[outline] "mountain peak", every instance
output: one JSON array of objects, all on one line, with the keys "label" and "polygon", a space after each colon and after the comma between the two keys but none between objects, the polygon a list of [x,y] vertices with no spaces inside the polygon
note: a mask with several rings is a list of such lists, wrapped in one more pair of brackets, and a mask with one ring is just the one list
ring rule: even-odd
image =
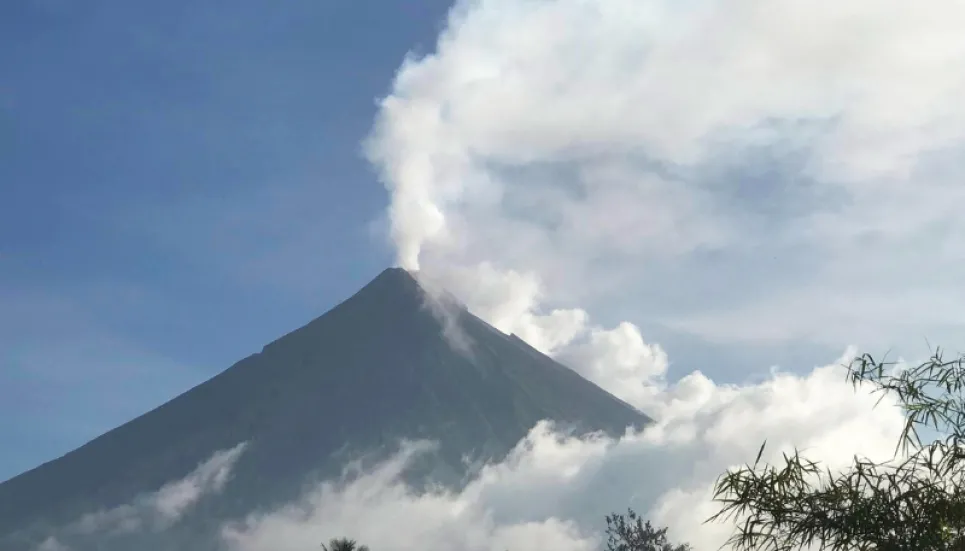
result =
[{"label": "mountain peak", "polygon": [[[30,530],[18,534],[18,527],[65,525],[88,512],[114,509],[185,476],[215,453],[247,443],[234,466],[229,484],[174,531],[188,539],[204,529],[215,535],[222,521],[297,500],[307,481],[338,475],[348,458],[373,451],[387,454],[400,439],[427,439],[439,442],[439,450],[423,472],[435,480],[456,485],[465,479],[465,457],[485,461],[502,459],[540,420],[550,420],[583,430],[621,434],[627,427],[647,424],[649,418],[557,362],[462,310],[451,320],[474,346],[471,355],[455,349],[447,339],[446,327],[426,305],[426,293],[412,273],[400,268],[390,268],[324,315],[277,340],[204,383],[70,453],[0,485],[0,548],[16,551],[37,547]],[[102,545],[99,539],[96,547],[73,545],[77,551],[126,549],[132,547]],[[154,539],[154,544],[133,546],[142,549],[186,547]],[[28,538],[33,546],[17,547],[4,536]],[[186,548],[206,548],[199,543]]]},{"label": "mountain peak", "polygon": [[334,325],[342,326],[343,330],[350,326],[354,327],[352,331],[362,333],[366,332],[360,325],[382,322],[390,312],[393,317],[418,315],[422,312],[426,297],[426,292],[410,271],[398,267],[391,267],[384,270],[355,293],[324,314],[316,318],[305,325],[269,343],[263,348],[262,354],[283,346],[291,346],[297,342],[302,342],[302,346],[312,347],[317,335],[330,330]]},{"label": "mountain peak", "polygon": [[358,292],[356,296],[365,293],[382,293],[405,294],[422,298],[424,291],[421,285],[413,274],[404,268],[398,267],[391,267],[384,270]]}]

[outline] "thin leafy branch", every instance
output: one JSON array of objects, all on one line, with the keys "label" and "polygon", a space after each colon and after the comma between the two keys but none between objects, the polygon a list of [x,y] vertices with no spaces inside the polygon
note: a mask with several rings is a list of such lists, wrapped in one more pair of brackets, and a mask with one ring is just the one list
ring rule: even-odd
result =
[{"label": "thin leafy branch", "polygon": [[[782,467],[760,464],[766,444],[762,445],[754,463],[725,473],[716,481],[714,498],[723,508],[706,521],[736,521],[737,528],[729,543],[739,550],[788,551],[804,548],[834,551],[866,550],[889,551],[927,551],[965,548],[965,450],[962,445],[965,440],[965,356],[946,361],[939,349],[927,361],[907,369],[863,354],[847,365],[847,378],[854,386],[871,385],[881,400],[889,395],[895,397],[905,413],[905,423],[892,460],[880,463],[856,456],[850,468],[838,474],[798,453],[785,454]],[[942,436],[923,444],[920,431],[927,427]]]},{"label": "thin leafy branch", "polygon": [[692,551],[689,544],[672,545],[666,537],[667,528],[655,529],[649,521],[645,521],[631,509],[625,515],[619,514],[611,514],[606,517],[606,551]]}]

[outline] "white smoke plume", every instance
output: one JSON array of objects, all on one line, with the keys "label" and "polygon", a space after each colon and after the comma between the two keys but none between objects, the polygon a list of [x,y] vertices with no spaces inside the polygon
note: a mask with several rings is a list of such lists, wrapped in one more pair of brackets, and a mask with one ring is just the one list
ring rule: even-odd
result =
[{"label": "white smoke plume", "polygon": [[965,6],[956,0],[942,0],[925,10],[909,2],[832,2],[724,0],[477,0],[457,2],[432,54],[406,59],[382,105],[366,149],[391,194],[391,231],[402,267],[434,273],[456,291],[474,289],[466,300],[503,328],[544,322],[556,336],[544,345],[552,348],[586,318],[570,311],[551,320],[527,316],[580,306],[599,315],[594,304],[631,299],[649,319],[714,340],[737,342],[813,340],[836,348],[857,341],[869,346],[891,347],[899,339],[959,335],[965,316],[957,306],[965,297],[957,276],[965,267],[965,222],[956,209],[964,199],[965,108],[959,99],[965,87]]}]

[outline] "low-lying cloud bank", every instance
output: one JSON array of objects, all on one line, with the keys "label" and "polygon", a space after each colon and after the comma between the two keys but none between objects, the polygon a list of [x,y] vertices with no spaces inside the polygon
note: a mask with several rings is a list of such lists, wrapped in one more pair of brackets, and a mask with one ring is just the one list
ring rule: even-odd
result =
[{"label": "low-lying cloud bank", "polygon": [[764,439],[769,441],[764,460],[776,460],[795,445],[835,469],[849,465],[855,453],[881,459],[890,458],[902,424],[901,412],[889,400],[874,408],[875,399],[863,388],[856,393],[844,379],[844,370],[837,361],[802,376],[777,372],[760,384],[743,386],[717,385],[696,371],[653,397],[660,405],[659,422],[644,431],[613,440],[601,436],[580,438],[557,433],[547,423],[535,427],[504,462],[488,466],[463,490],[416,493],[399,480],[401,471],[428,448],[411,445],[373,471],[346,483],[328,483],[307,494],[304,500],[268,514],[259,515],[225,526],[224,538],[235,551],[292,551],[311,548],[333,537],[353,537],[379,551],[426,550],[504,551],[509,550],[595,550],[605,514],[631,507],[669,529],[672,539],[691,542],[698,551],[717,549],[734,526],[702,523],[717,510],[710,499],[713,482],[728,468],[752,461]]},{"label": "low-lying cloud bank", "polygon": [[[356,538],[376,551],[428,550],[449,551],[561,550],[588,551],[598,549],[604,515],[631,507],[659,525],[666,525],[673,540],[690,542],[697,551],[714,551],[731,533],[733,525],[703,523],[717,509],[710,496],[714,480],[727,469],[752,460],[765,438],[769,443],[764,459],[774,461],[795,445],[834,469],[850,465],[853,453],[883,460],[890,457],[904,418],[892,399],[873,407],[878,398],[862,387],[855,391],[844,379],[846,357],[803,375],[774,371],[767,380],[747,386],[719,385],[696,371],[672,385],[645,379],[647,402],[659,413],[657,422],[643,431],[614,439],[599,435],[577,437],[555,431],[550,423],[541,423],[500,463],[488,465],[462,490],[414,491],[401,480],[406,467],[434,450],[430,442],[404,444],[399,453],[367,472],[320,484],[294,504],[223,524],[220,543],[231,551],[291,551],[316,548],[322,541],[341,536]],[[36,551],[70,551],[121,537],[148,549],[204,496],[222,491],[231,481],[231,468],[247,445],[243,444],[217,453],[188,476],[124,506],[87,515],[53,533]]]},{"label": "low-lying cloud bank", "polygon": [[98,547],[113,538],[162,533],[190,513],[202,498],[221,492],[230,479],[231,472],[236,462],[247,447],[247,443],[240,443],[229,449],[218,451],[183,478],[166,484],[156,491],[139,496],[130,503],[110,509],[89,512],[67,525],[48,532],[37,551],[67,551],[74,545],[89,547],[92,543]]}]

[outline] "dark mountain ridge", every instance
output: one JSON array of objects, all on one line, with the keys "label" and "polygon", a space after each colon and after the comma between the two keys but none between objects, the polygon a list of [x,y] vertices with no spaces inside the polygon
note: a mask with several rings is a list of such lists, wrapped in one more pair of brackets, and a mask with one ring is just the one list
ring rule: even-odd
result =
[{"label": "dark mountain ridge", "polygon": [[464,309],[452,309],[456,325],[472,346],[468,355],[443,338],[444,325],[426,306],[426,295],[416,280],[407,271],[389,268],[353,296],[319,318],[273,342],[204,383],[67,454],[0,484],[0,544],[13,531],[36,543],[45,526],[61,526],[87,512],[115,508],[186,475],[217,451],[248,443],[231,471],[231,481],[195,515],[179,522],[181,533],[200,533],[220,521],[296,499],[309,480],[336,475],[352,453],[393,450],[400,438],[424,438],[439,441],[439,449],[425,473],[447,484],[458,484],[465,474],[464,456],[481,460],[500,459],[540,420],[549,419],[583,431],[600,430],[613,434],[650,422],[646,416],[515,337],[504,335]]}]

